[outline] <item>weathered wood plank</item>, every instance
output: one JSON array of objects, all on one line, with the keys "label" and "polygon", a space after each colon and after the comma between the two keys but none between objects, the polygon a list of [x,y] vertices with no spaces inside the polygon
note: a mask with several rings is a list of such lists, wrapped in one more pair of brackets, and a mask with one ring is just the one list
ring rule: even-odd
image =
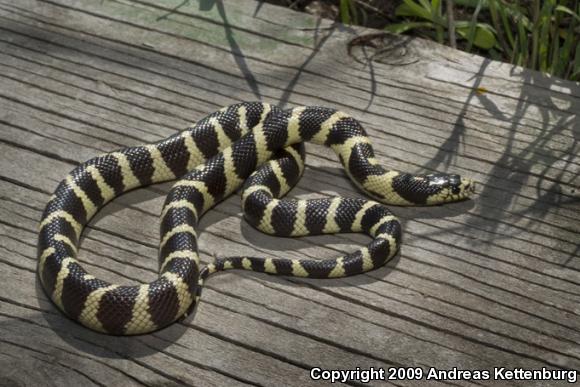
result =
[{"label": "weathered wood plank", "polygon": [[[3,384],[37,385],[44,384],[140,385],[310,385],[310,367],[347,369],[398,366],[487,369],[497,366],[534,368],[549,367],[580,368],[579,195],[580,86],[449,49],[419,40],[394,40],[405,47],[378,54],[374,62],[359,63],[347,54],[347,42],[365,30],[347,28],[251,0],[184,4],[179,0],[148,1],[28,0],[16,3],[0,0],[0,262],[2,277],[0,288],[0,379]],[[474,177],[481,186],[474,201],[434,208],[394,208],[404,224],[405,243],[399,256],[386,267],[364,275],[331,281],[290,279],[250,273],[227,273],[208,280],[197,314],[158,333],[134,338],[112,338],[95,334],[67,320],[49,302],[35,280],[36,226],[44,205],[57,183],[75,164],[115,148],[161,139],[227,104],[256,98],[286,106],[321,104],[344,110],[359,118],[371,136],[378,156],[388,167],[410,171],[453,171]],[[91,273],[124,284],[155,279],[158,215],[170,183],[131,192],[108,205],[87,227],[80,257]],[[366,241],[361,235],[343,235],[281,240],[258,233],[241,220],[239,197],[231,197],[202,219],[200,245],[204,263],[214,253],[225,256],[242,253],[265,256],[330,258]],[[302,197],[322,195],[360,196],[341,171],[331,151],[308,145],[308,172],[293,193]],[[470,385],[484,382],[445,381],[434,384]],[[353,47],[354,57],[361,58],[361,47]],[[393,381],[394,385],[415,385],[409,381]]]}]

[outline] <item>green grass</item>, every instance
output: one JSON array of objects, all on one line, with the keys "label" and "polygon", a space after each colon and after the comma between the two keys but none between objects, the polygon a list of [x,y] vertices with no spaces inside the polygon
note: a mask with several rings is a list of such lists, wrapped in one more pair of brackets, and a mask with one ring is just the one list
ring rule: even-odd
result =
[{"label": "green grass", "polygon": [[[475,52],[497,60],[501,60],[571,80],[580,81],[580,0],[411,0],[402,0],[396,9],[395,14],[397,21],[386,26],[385,30],[396,34],[411,33],[421,36],[471,52]],[[340,20],[346,24],[359,24],[360,16],[364,19],[365,13],[361,6],[362,0],[340,0]]]}]

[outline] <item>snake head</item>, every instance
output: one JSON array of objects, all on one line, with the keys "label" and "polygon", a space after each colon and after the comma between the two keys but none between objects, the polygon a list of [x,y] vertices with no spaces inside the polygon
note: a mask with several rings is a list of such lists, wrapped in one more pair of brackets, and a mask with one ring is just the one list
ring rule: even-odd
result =
[{"label": "snake head", "polygon": [[472,195],[475,191],[475,182],[471,179],[463,178],[456,174],[447,174],[436,173],[423,176],[427,181],[431,189],[435,188],[439,191],[430,197],[428,199],[428,204],[433,204],[447,202],[451,202],[465,199]]}]

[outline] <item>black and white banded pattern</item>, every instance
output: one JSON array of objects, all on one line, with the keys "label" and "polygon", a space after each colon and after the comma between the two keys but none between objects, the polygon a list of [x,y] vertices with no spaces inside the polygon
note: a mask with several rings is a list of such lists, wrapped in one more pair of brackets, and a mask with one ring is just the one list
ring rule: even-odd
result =
[{"label": "black and white banded pattern", "polygon": [[[429,205],[461,200],[474,191],[473,181],[454,175],[437,174],[417,176],[386,170],[379,166],[365,131],[356,120],[342,112],[322,107],[301,107],[283,111],[268,104],[256,102],[232,105],[209,115],[191,127],[157,143],[125,148],[96,157],[78,166],[61,182],[47,205],[41,220],[38,247],[38,272],[44,289],[59,309],[75,320],[94,330],[117,335],[142,334],[162,328],[184,315],[195,303],[203,281],[208,275],[218,271],[236,268],[285,275],[321,278],[342,277],[371,270],[382,265],[396,253],[401,243],[400,223],[381,203],[400,205]],[[85,225],[107,202],[129,190],[179,178],[168,195],[162,212],[159,250],[160,274],[158,280],[137,286],[120,286],[95,278],[85,271],[76,259],[80,236]],[[243,193],[243,205],[246,219],[254,226],[267,233],[284,236],[296,236],[343,232],[365,232],[373,238],[370,244],[350,254],[331,260],[287,260],[275,258],[240,257],[221,258],[201,269],[197,246],[196,225],[204,213],[237,190],[247,180]],[[376,201],[342,198],[292,201],[279,199],[299,180],[304,167],[303,141],[324,145],[334,150],[352,181]]]}]

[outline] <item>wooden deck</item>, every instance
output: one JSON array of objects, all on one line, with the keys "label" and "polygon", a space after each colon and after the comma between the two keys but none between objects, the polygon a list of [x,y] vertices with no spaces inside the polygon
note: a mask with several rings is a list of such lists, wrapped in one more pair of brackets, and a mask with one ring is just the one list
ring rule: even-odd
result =
[{"label": "wooden deck", "polygon": [[[347,54],[348,41],[365,32],[251,0],[234,1],[142,0],[0,0],[0,386],[150,386],[321,385],[309,379],[310,368],[341,369],[404,366],[445,369],[546,368],[580,369],[580,86],[419,40],[385,38],[379,51],[356,43]],[[404,245],[399,255],[384,268],[351,278],[334,280],[304,280],[233,271],[209,279],[196,315],[155,334],[128,338],[110,337],[94,333],[65,318],[47,299],[35,276],[37,223],[44,206],[57,183],[77,164],[102,152],[164,138],[226,104],[257,99],[285,106],[320,104],[349,112],[365,125],[385,166],[410,172],[447,171],[473,177],[479,184],[475,200],[433,208],[393,208],[404,224]],[[158,216],[170,183],[132,192],[110,203],[88,226],[79,256],[92,274],[125,284],[155,279],[157,270]],[[202,219],[201,248],[204,263],[215,253],[224,256],[242,253],[264,256],[329,258],[367,241],[364,236],[348,235],[286,239],[264,236],[241,221],[239,197],[231,197]],[[293,194],[303,197],[326,195],[359,196],[329,150],[310,145],[306,174]],[[445,381],[422,381],[423,385],[514,385],[514,381]],[[374,384],[415,385],[419,382],[400,380]],[[569,385],[552,381],[534,381],[524,385]]]}]

